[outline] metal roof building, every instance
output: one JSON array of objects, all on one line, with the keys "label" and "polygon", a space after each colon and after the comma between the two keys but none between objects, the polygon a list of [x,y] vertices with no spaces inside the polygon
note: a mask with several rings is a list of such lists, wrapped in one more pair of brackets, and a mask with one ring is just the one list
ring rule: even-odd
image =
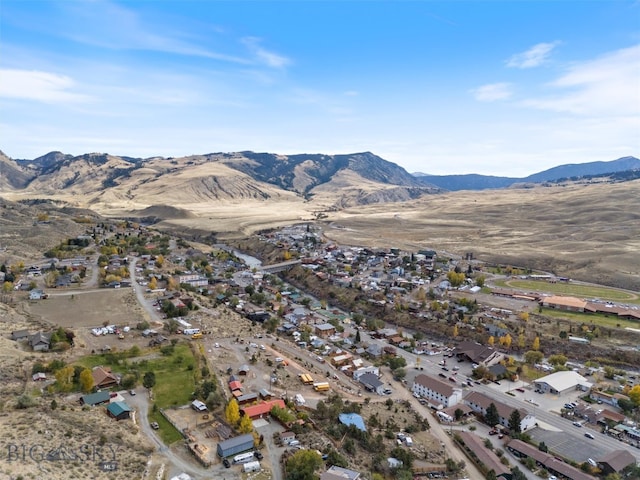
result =
[{"label": "metal roof building", "polygon": [[254,446],[254,439],[252,434],[245,434],[243,435],[237,436],[218,443],[217,450],[218,457],[225,458],[252,449]]}]

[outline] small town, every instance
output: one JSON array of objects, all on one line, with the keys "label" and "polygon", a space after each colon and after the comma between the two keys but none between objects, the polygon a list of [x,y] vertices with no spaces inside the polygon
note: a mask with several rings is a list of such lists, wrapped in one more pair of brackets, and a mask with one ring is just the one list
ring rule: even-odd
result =
[{"label": "small town", "polygon": [[[325,240],[320,228],[304,223],[262,234],[249,245],[204,245],[128,222],[93,225],[84,233],[47,252],[33,265],[2,265],[3,303],[27,305],[31,314],[49,320],[40,327],[12,328],[7,337],[25,351],[32,351],[30,375],[16,408],[36,408],[37,398],[58,405],[78,405],[86,415],[104,415],[118,424],[131,423],[159,449],[136,475],[145,478],[247,478],[279,480],[317,474],[321,480],[404,478],[605,479],[638,478],[640,453],[638,344],[640,312],[635,294],[612,290],[621,300],[607,302],[605,286],[597,298],[563,294],[561,288],[596,289],[552,274],[503,265],[484,265],[468,253],[461,258],[426,248],[416,252],[343,246]],[[138,312],[120,310],[115,301],[99,316],[82,314],[84,296],[123,298],[138,304]],[[617,359],[608,349],[612,341],[629,343]],[[103,470],[119,468],[114,461],[100,463]]]}]

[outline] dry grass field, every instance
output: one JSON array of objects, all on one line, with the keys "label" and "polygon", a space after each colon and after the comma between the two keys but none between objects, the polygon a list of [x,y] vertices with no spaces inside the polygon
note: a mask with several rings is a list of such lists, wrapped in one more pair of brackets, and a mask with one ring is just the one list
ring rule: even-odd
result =
[{"label": "dry grass field", "polygon": [[[174,205],[195,214],[183,219],[170,218],[158,224],[158,228],[201,235],[212,231],[221,239],[242,238],[254,232],[297,222],[313,220],[322,212],[326,237],[340,243],[376,247],[394,246],[414,250],[426,247],[448,252],[453,256],[472,251],[477,259],[540,269],[582,280],[625,288],[636,291],[640,288],[640,180],[627,183],[544,187],[473,192],[467,191],[425,196],[412,201],[363,205],[341,209],[332,208],[329,194],[325,193],[307,202],[297,198],[280,199],[276,201],[222,202],[208,202]],[[101,213],[109,215],[117,212],[106,208]]]},{"label": "dry grass field", "polygon": [[411,249],[432,248],[458,254],[472,251],[477,259],[540,269],[576,279],[617,286],[636,291],[640,289],[640,181],[623,184],[500,190],[480,192],[460,192],[424,197],[415,202],[393,205],[359,207],[331,214],[325,232],[326,236],[340,243],[381,247],[394,246]]}]

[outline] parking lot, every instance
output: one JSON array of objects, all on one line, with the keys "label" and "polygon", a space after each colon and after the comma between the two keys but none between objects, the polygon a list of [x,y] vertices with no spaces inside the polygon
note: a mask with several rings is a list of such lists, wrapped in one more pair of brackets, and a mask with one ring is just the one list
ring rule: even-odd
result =
[{"label": "parking lot", "polygon": [[[544,430],[540,428],[534,428],[527,432],[535,442],[543,442],[548,446],[549,450],[565,458],[569,458],[580,463],[587,461],[588,458],[596,459],[602,456],[602,450],[598,443],[597,438],[601,433],[589,430],[585,433],[591,433],[596,439],[590,439],[585,437],[583,442],[576,442],[575,438],[561,431],[556,431]],[[571,428],[579,428],[572,425]],[[588,430],[584,427],[583,430]]]}]

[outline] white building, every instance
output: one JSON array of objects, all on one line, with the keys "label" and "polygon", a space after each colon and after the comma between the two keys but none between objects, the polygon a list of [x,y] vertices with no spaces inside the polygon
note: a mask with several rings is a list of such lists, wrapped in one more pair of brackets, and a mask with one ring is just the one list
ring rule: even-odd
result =
[{"label": "white building", "polygon": [[568,392],[578,390],[587,391],[591,389],[592,383],[588,382],[583,376],[573,371],[560,371],[535,380],[535,389],[546,393],[550,393],[558,395]]},{"label": "white building", "polygon": [[[503,403],[480,392],[472,392],[465,397],[464,402],[475,412],[485,417],[488,407],[493,403],[496,407],[499,418],[499,424],[506,428],[509,428],[509,420],[515,408]],[[519,409],[521,419],[520,428],[522,432],[535,426],[536,420],[534,416],[523,409]]]},{"label": "white building", "polygon": [[462,390],[432,377],[422,374],[417,375],[412,386],[412,392],[427,400],[436,406],[441,405],[446,408],[458,404],[462,399]]}]

